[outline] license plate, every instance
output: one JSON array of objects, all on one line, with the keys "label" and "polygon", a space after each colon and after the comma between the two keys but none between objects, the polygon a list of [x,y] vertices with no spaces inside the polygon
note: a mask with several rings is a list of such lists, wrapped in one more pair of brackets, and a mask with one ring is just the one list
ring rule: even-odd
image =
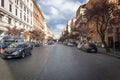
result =
[{"label": "license plate", "polygon": [[8,56],[7,58],[12,58],[12,56]]},{"label": "license plate", "polygon": [[95,51],[93,48],[91,51]]}]

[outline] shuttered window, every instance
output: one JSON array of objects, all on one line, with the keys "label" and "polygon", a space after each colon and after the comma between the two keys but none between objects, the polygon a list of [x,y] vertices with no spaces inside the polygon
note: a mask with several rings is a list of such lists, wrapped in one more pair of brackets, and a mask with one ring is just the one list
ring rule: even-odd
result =
[{"label": "shuttered window", "polygon": [[1,0],[1,6],[4,7],[4,0]]}]

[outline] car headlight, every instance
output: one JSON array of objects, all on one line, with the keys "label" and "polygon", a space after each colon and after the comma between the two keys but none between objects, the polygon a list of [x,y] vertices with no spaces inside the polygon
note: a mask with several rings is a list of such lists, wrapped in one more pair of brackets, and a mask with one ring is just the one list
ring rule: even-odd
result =
[{"label": "car headlight", "polygon": [[12,53],[13,55],[17,55],[18,53],[18,51]]},{"label": "car headlight", "polygon": [[19,52],[23,51],[21,50],[20,48]]}]

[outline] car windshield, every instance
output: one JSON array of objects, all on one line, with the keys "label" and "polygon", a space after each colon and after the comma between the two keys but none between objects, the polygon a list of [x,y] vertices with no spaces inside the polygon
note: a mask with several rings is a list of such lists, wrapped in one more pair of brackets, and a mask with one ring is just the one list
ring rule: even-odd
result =
[{"label": "car windshield", "polygon": [[96,47],[96,45],[91,43],[91,44],[88,45],[91,47]]},{"label": "car windshield", "polygon": [[24,45],[20,44],[16,47],[18,48],[22,48],[23,46]]},{"label": "car windshield", "polygon": [[11,44],[7,47],[10,48],[15,48],[19,45],[17,44],[13,43],[15,44]]}]

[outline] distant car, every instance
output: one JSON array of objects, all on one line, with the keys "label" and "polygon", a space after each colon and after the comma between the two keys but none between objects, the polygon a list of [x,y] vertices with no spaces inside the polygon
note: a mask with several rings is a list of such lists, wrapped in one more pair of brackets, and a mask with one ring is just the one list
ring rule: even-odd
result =
[{"label": "distant car", "polygon": [[30,47],[26,44],[12,44],[8,46],[1,55],[2,55],[3,58],[16,58],[20,57],[23,58],[27,55],[31,55],[31,51]]},{"label": "distant car", "polygon": [[34,45],[36,47],[40,47],[39,43],[37,42],[35,42]]},{"label": "distant car", "polygon": [[50,45],[54,44],[54,41],[48,41],[48,45]]},{"label": "distant car", "polygon": [[93,43],[89,43],[87,49],[86,48],[87,52],[93,53],[97,53],[98,49],[97,51],[97,46]]},{"label": "distant car", "polygon": [[69,42],[66,44],[69,46],[74,46],[74,44]]}]

